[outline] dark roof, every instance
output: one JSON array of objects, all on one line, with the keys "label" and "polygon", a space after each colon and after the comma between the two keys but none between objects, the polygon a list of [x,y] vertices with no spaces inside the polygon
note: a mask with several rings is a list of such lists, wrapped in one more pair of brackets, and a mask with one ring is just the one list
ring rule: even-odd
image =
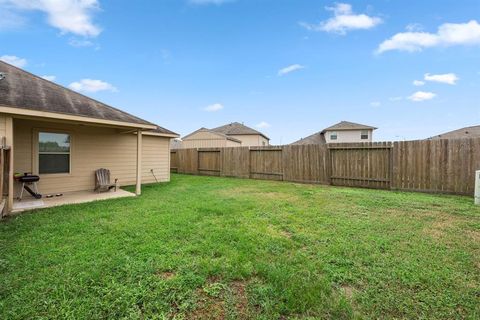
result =
[{"label": "dark roof", "polygon": [[328,131],[339,130],[337,131],[346,130],[373,130],[378,129],[375,127],[346,121],[342,121],[338,123],[322,130],[322,132]]},{"label": "dark roof", "polygon": [[165,128],[161,127],[157,125],[157,128],[153,130],[148,131],[150,132],[166,134],[174,135],[179,136],[178,134]]},{"label": "dark roof", "polygon": [[478,126],[472,126],[459,129],[448,132],[438,135],[434,136],[428,139],[454,139],[467,138],[480,137],[480,125]]},{"label": "dark roof", "polygon": [[[155,125],[147,121],[112,107],[88,97],[15,67],[0,60],[0,73],[4,74],[4,79],[0,80],[0,105],[9,107],[62,114],[86,117],[105,120],[124,122],[146,125]],[[161,128],[162,130],[171,131]]]},{"label": "dark roof", "polygon": [[203,127],[187,135],[182,138],[184,140],[191,136],[192,135],[199,132],[208,132],[215,135],[219,136],[232,141],[241,143],[241,140],[231,137],[221,132],[217,132],[207,128]]},{"label": "dark roof", "polygon": [[266,135],[254,129],[237,122],[235,122],[215,128],[211,129],[213,131],[225,134],[226,135],[260,135],[269,140],[270,140]]},{"label": "dark roof", "polygon": [[322,132],[318,132],[311,135],[301,139],[290,144],[293,145],[298,145],[317,144],[325,144],[326,142],[324,134]]}]

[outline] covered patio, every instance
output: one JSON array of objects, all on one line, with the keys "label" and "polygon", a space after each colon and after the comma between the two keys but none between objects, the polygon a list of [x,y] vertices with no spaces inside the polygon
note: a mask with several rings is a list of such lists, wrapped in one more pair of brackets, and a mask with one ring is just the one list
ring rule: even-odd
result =
[{"label": "covered patio", "polygon": [[[0,61],[0,72],[3,76],[0,81],[0,216],[31,209],[129,196],[140,195],[142,183],[169,181],[170,139],[179,136],[175,133],[152,123],[58,85]],[[135,185],[135,194],[121,190],[115,192],[95,193],[100,183],[104,186],[120,186]],[[100,177],[95,173],[100,170],[106,173]],[[33,196],[27,196],[24,189]]]},{"label": "covered patio", "polygon": [[76,204],[97,201],[128,197],[135,197],[135,194],[118,188],[116,192],[114,191],[99,193],[91,191],[80,191],[68,192],[59,196],[54,196],[50,198],[43,197],[42,199],[36,199],[32,197],[24,197],[22,200],[14,199],[11,213],[14,214],[30,210],[72,204]]}]

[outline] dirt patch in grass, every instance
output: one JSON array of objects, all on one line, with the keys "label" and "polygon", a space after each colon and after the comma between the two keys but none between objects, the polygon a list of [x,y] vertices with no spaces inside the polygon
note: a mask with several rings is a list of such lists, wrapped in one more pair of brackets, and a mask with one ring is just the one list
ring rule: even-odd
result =
[{"label": "dirt patch in grass", "polygon": [[246,285],[247,285],[245,281],[234,281],[230,286],[231,289],[236,301],[236,306],[235,304],[237,314],[239,319],[243,319],[247,318],[248,314],[248,301],[246,291]]},{"label": "dirt patch in grass", "polygon": [[186,319],[225,319],[225,304],[221,296],[215,297],[207,294],[203,288],[199,288],[196,292],[198,297],[197,303],[197,307],[193,311],[186,315]]},{"label": "dirt patch in grass", "polygon": [[352,286],[351,286],[347,284],[343,284],[342,286],[341,284],[341,290],[346,297],[347,299],[352,300],[353,296],[357,290],[357,289]]},{"label": "dirt patch in grass", "polygon": [[220,195],[232,197],[245,196],[252,196],[256,198],[259,198],[267,200],[274,200],[291,201],[295,202],[300,201],[300,197],[292,193],[280,192],[275,192],[267,191],[263,192],[257,189],[249,187],[237,187],[233,188],[227,188],[223,190],[219,190],[218,192]]},{"label": "dirt patch in grass", "polygon": [[424,233],[434,238],[434,239],[438,239],[443,238],[448,229],[449,229],[453,226],[458,222],[458,218],[454,216],[450,215],[435,215],[434,218],[435,220],[430,224],[423,229]]},{"label": "dirt patch in grass", "polygon": [[197,307],[186,315],[186,319],[223,319],[230,318],[245,319],[249,318],[248,300],[246,288],[248,282],[241,280],[234,281],[227,285],[223,284],[218,277],[210,277],[207,281],[205,286],[196,290],[197,300]]}]

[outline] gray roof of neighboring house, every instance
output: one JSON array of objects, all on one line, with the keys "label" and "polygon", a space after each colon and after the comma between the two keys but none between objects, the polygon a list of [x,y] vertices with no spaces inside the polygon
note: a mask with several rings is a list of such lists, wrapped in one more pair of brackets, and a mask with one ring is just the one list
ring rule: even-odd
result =
[{"label": "gray roof of neighboring house", "polygon": [[480,137],[480,125],[478,126],[472,126],[459,129],[437,135],[429,138],[430,139],[454,139],[467,138]]},{"label": "gray roof of neighboring house", "polygon": [[322,132],[329,131],[353,130],[373,130],[377,129],[376,127],[360,124],[346,121],[342,121],[338,123],[326,128],[322,130]]},{"label": "gray roof of neighboring house", "polygon": [[[146,125],[156,125],[152,123],[78,93],[1,61],[0,62],[0,71],[4,76],[0,83],[0,105],[8,107],[61,114],[86,117],[98,119],[123,122]],[[158,127],[155,132],[171,134],[176,134],[164,128]]]},{"label": "gray roof of neighboring house", "polygon": [[318,132],[311,135],[301,139],[290,144],[293,145],[299,145],[318,144],[325,144],[326,142],[324,134],[322,132]]},{"label": "gray roof of neighboring house", "polygon": [[373,130],[378,129],[375,127],[346,121],[342,121],[338,123],[322,130],[322,131],[318,132],[306,137],[292,143],[290,144],[295,145],[318,144],[325,144],[326,142],[324,134],[326,131],[359,130]]},{"label": "gray roof of neighboring house", "polygon": [[196,133],[201,132],[208,132],[215,135],[225,138],[225,139],[240,143],[241,143],[241,140],[231,137],[221,132],[213,131],[213,129],[210,129],[203,127],[187,135],[182,138],[184,140]]},{"label": "gray roof of neighboring house", "polygon": [[237,122],[235,122],[215,128],[211,129],[213,131],[225,134],[226,135],[260,135],[267,139],[268,140],[270,140],[266,135],[254,129]]}]

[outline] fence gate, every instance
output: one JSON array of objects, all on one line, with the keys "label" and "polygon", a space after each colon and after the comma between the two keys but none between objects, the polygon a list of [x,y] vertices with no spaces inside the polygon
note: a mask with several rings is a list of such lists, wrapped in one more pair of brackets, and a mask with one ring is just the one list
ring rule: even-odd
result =
[{"label": "fence gate", "polygon": [[329,146],[331,166],[331,173],[330,177],[332,185],[363,187],[385,189],[390,189],[392,184],[392,170],[393,172],[392,152],[393,146],[389,143],[369,143],[364,145],[346,144],[337,144]]}]

